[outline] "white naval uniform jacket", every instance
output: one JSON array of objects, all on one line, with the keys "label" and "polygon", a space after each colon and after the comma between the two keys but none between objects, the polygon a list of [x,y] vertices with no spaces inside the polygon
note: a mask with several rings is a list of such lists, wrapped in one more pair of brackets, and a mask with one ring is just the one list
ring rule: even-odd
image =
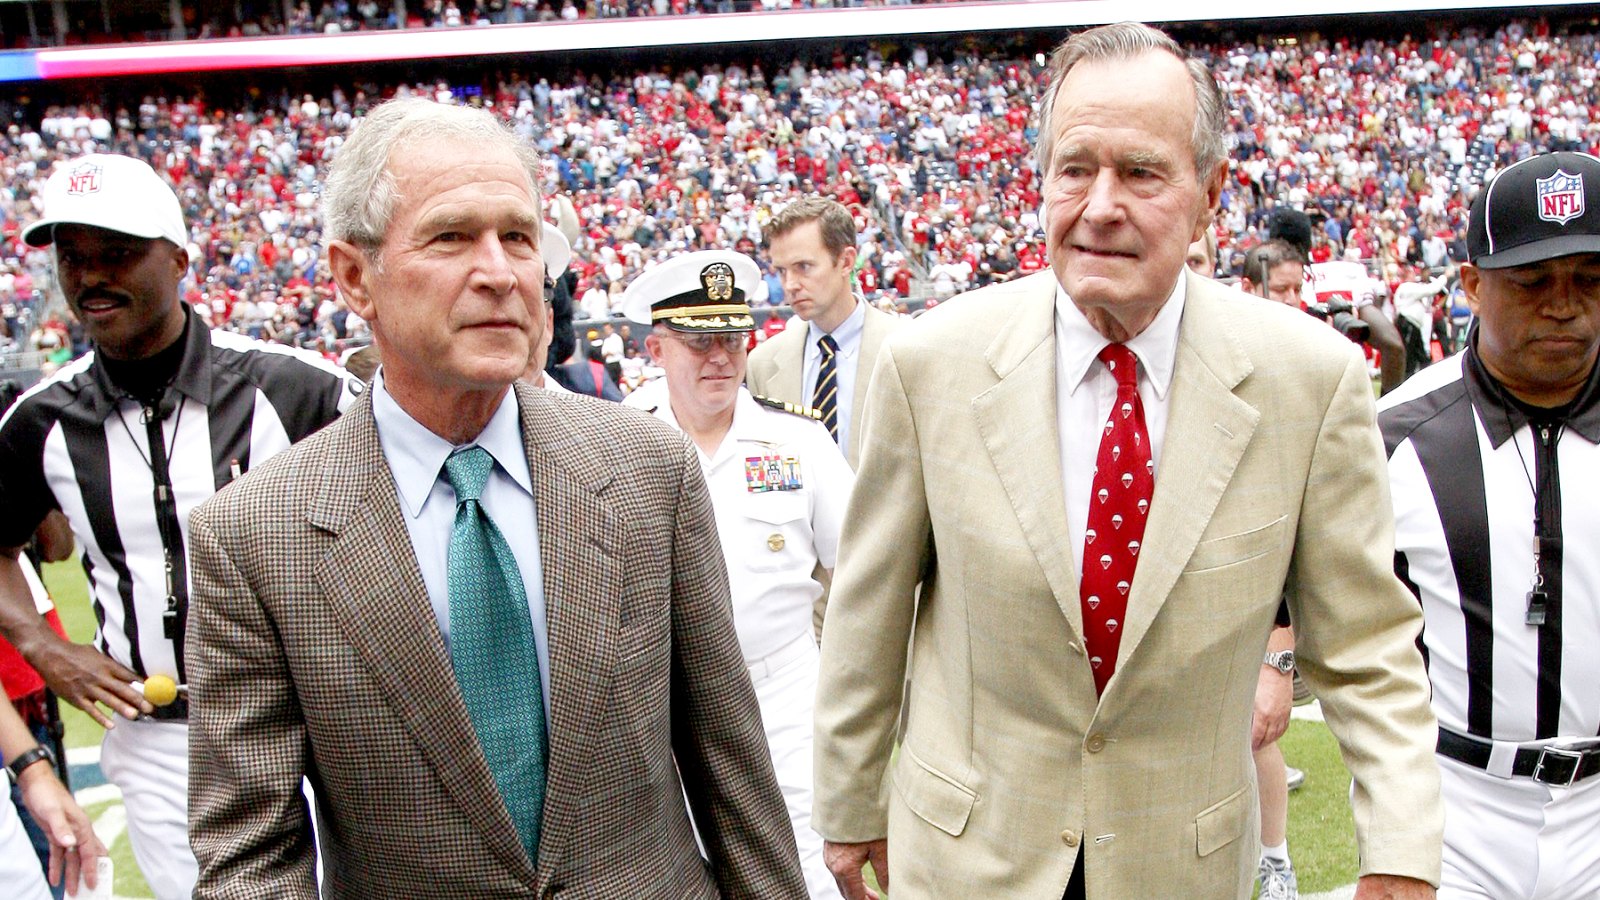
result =
[{"label": "white naval uniform jacket", "polygon": [[[758,661],[812,630],[812,606],[824,589],[813,575],[818,564],[829,570],[835,565],[840,531],[854,476],[840,449],[817,420],[763,406],[741,387],[730,431],[713,455],[698,453],[715,511],[720,540],[728,568],[736,630],[747,663]],[[761,490],[762,480],[751,470],[775,457],[787,480],[782,489]],[[653,414],[677,429],[678,425],[665,396]]]}]

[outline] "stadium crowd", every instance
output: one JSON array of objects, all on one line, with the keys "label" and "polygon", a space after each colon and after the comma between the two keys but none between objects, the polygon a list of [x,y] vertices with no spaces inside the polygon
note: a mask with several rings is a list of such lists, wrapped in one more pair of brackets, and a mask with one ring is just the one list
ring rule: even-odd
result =
[{"label": "stadium crowd", "polygon": [[[14,120],[0,140],[0,298],[11,342],[63,361],[83,349],[81,336],[61,314],[35,317],[50,280],[48,254],[22,245],[17,234],[37,214],[32,200],[56,162],[96,149],[140,156],[170,177],[184,203],[194,267],[186,297],[216,325],[334,355],[366,337],[335,292],[322,258],[316,197],[330,159],[371,103],[382,96],[414,94],[493,107],[546,155],[545,192],[569,196],[578,217],[573,266],[579,319],[617,315],[623,285],[648,264],[687,249],[734,248],[761,256],[763,225],[783,203],[817,191],[852,209],[860,229],[858,277],[863,295],[884,305],[953,293],[1044,268],[1031,109],[1039,88],[1039,59],[933,58],[920,46],[900,58],[847,58],[635,72],[627,76],[507,77],[485,87],[445,83],[336,87],[324,96],[278,94],[246,106],[214,107],[202,95],[131,98],[124,104],[49,107],[36,121]],[[1390,287],[1426,279],[1460,258],[1469,186],[1490,169],[1545,149],[1600,149],[1595,33],[1557,33],[1538,20],[1483,33],[1462,29],[1431,40],[1263,40],[1204,48],[1230,100],[1232,174],[1215,227],[1220,277],[1234,277],[1277,206],[1303,208],[1315,222],[1313,258],[1359,261]],[[770,306],[783,303],[781,284],[764,258]]]}]

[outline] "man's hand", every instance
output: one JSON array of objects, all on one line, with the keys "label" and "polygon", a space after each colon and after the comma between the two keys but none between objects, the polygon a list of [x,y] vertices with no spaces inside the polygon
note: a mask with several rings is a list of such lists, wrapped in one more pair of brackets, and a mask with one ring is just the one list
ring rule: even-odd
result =
[{"label": "man's hand", "polygon": [[1354,900],[1433,900],[1436,895],[1435,889],[1426,882],[1401,876],[1389,875],[1370,875],[1359,878]]},{"label": "man's hand", "polygon": [[1252,752],[1256,752],[1279,739],[1286,730],[1290,719],[1293,697],[1293,674],[1284,674],[1269,666],[1261,665],[1253,712],[1252,729]]},{"label": "man's hand", "polygon": [[823,859],[836,881],[844,900],[879,900],[880,895],[866,886],[862,869],[870,863],[880,888],[886,893],[889,889],[889,872],[887,862],[887,843],[886,838],[862,843],[844,843],[824,842]]},{"label": "man's hand", "polygon": [[64,561],[70,558],[75,548],[75,539],[69,523],[60,510],[52,510],[38,527],[35,532],[38,550],[43,562],[52,563]]},{"label": "man's hand", "polygon": [[24,654],[30,664],[39,671],[49,687],[57,696],[83,711],[105,728],[114,728],[114,723],[96,704],[102,704],[131,721],[142,712],[148,714],[155,708],[131,684],[138,680],[138,675],[90,646],[71,643],[51,634]]},{"label": "man's hand", "polygon": [[47,764],[35,764],[24,770],[18,782],[24,803],[46,834],[50,847],[48,878],[51,885],[65,884],[68,895],[76,895],[81,881],[83,887],[94,890],[97,880],[97,860],[106,854],[106,849],[94,833],[91,822]]}]

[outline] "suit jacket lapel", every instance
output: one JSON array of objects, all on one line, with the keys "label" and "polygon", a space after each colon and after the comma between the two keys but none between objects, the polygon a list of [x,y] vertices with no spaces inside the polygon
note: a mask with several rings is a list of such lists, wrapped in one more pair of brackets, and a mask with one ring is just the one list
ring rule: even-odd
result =
[{"label": "suit jacket lapel", "polygon": [[549,653],[550,685],[549,757],[540,868],[548,874],[568,852],[585,852],[566,843],[576,828],[585,783],[593,769],[592,740],[606,729],[601,721],[615,668],[622,573],[615,540],[623,525],[601,494],[614,478],[610,471],[592,461],[592,451],[579,437],[575,418],[539,389],[517,384],[524,441],[528,453],[538,521]]},{"label": "suit jacket lapel", "polygon": [[862,413],[866,405],[870,380],[878,353],[893,324],[893,317],[867,304],[852,395],[852,414],[854,421],[851,428],[850,446],[844,450],[853,468],[858,464],[861,435],[863,430],[860,426]]},{"label": "suit jacket lapel", "polygon": [[314,573],[347,639],[365,661],[376,683],[461,810],[482,831],[487,846],[508,868],[531,885],[534,875],[480,750],[421,577],[392,478],[380,446],[369,393],[333,427],[347,431],[341,444],[347,452],[329,456],[318,497],[308,517],[312,524],[336,536]]},{"label": "suit jacket lapel", "polygon": [[1118,658],[1118,672],[1122,671],[1173,587],[1206,528],[1256,427],[1260,412],[1232,392],[1252,370],[1252,364],[1229,331],[1228,299],[1222,288],[1203,278],[1189,277],[1170,397],[1170,409],[1150,517],[1142,542],[1146,551],[1140,558],[1130,593]]},{"label": "suit jacket lapel", "polygon": [[793,396],[800,405],[810,405],[811,398],[803,395],[804,383],[803,375],[805,343],[808,326],[806,322],[797,318],[791,318],[789,326],[772,340],[781,341],[772,357],[773,375],[769,388],[773,396],[780,399]]},{"label": "suit jacket lapel", "polygon": [[972,400],[980,433],[1024,535],[1039,562],[1057,602],[1078,636],[1082,636],[1082,616],[1079,603],[1078,574],[1074,571],[1059,462],[1060,435],[1056,399],[1056,357],[1054,337],[1055,279],[1039,278],[1040,289],[1026,296],[1010,314],[997,310],[996,315],[1007,315],[1008,325],[984,354],[999,381]]}]

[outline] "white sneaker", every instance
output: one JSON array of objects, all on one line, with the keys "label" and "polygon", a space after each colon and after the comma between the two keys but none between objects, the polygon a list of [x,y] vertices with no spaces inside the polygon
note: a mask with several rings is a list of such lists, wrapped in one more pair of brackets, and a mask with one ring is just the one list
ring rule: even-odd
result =
[{"label": "white sneaker", "polygon": [[1260,885],[1259,900],[1298,900],[1298,889],[1296,876],[1291,863],[1287,860],[1280,862],[1264,855],[1259,862],[1258,875]]},{"label": "white sneaker", "polygon": [[1306,779],[1306,775],[1304,771],[1290,766],[1286,766],[1286,774],[1287,790],[1292,791],[1296,790],[1303,786]]}]

